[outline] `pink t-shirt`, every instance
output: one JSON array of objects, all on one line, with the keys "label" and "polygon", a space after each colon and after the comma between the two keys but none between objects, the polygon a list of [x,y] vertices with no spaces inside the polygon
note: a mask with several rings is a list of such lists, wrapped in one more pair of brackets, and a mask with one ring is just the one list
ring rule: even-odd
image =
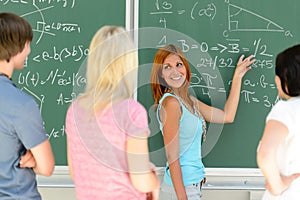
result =
[{"label": "pink t-shirt", "polygon": [[80,107],[75,100],[68,109],[66,120],[66,129],[70,158],[72,162],[73,168],[74,181],[77,199],[80,200],[85,199],[89,200],[98,199],[110,199],[135,200],[146,199],[146,195],[136,190],[131,183],[128,171],[126,152],[126,142],[128,138],[134,136],[142,131],[146,131],[149,134],[147,115],[146,111],[143,106],[133,99],[127,99],[102,112],[99,112],[92,116],[84,109]]}]

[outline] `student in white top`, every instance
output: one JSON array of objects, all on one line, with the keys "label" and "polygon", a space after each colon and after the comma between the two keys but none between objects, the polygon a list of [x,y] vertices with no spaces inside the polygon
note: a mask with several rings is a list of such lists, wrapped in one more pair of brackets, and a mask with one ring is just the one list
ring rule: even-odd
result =
[{"label": "student in white top", "polygon": [[257,153],[257,161],[258,165],[266,179],[266,190],[263,197],[263,200],[300,200],[300,44],[287,49],[279,54],[276,59],[275,80],[278,91],[278,95],[281,100],[276,103],[267,117],[265,128]]}]

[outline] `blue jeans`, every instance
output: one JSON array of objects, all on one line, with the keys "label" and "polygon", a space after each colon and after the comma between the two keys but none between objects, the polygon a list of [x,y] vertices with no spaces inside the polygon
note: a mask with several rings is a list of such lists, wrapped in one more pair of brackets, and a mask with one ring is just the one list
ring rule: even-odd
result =
[{"label": "blue jeans", "polygon": [[[201,181],[200,183],[194,184],[187,186],[185,186],[185,190],[188,198],[188,200],[201,200],[202,195],[201,188]],[[176,191],[175,193],[174,187],[170,186],[163,182],[161,185],[160,192],[160,200],[177,200]]]}]

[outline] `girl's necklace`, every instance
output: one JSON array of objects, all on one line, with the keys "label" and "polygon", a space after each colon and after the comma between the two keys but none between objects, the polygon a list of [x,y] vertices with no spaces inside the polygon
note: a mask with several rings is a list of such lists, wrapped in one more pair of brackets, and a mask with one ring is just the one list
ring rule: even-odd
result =
[{"label": "girl's necklace", "polygon": [[197,106],[195,102],[193,100],[193,105],[195,113],[195,115],[199,117],[201,119],[202,123],[202,127],[203,131],[202,138],[203,141],[206,141],[206,137],[207,129],[206,121],[205,121],[203,116],[202,115],[199,111]]},{"label": "girl's necklace", "polygon": [[205,122],[204,118],[199,111],[197,105],[194,101],[195,100],[192,100],[193,106],[192,108],[185,103],[182,98],[179,97],[179,98],[182,103],[187,109],[191,111],[191,113],[192,113],[200,119],[201,119],[202,123],[202,129],[203,131],[202,138],[204,142],[206,139],[206,135],[207,131],[206,128],[207,130],[206,121]]}]

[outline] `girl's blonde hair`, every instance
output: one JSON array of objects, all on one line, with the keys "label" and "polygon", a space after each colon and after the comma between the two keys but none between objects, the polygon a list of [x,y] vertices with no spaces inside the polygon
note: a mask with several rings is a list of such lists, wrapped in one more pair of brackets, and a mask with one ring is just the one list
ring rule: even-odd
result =
[{"label": "girl's blonde hair", "polygon": [[85,91],[79,99],[84,101],[80,104],[90,111],[93,112],[119,101],[132,97],[136,79],[136,75],[138,63],[137,52],[129,35],[123,27],[113,26],[104,26],[95,34],[90,44],[88,57],[86,74],[87,82]]}]

